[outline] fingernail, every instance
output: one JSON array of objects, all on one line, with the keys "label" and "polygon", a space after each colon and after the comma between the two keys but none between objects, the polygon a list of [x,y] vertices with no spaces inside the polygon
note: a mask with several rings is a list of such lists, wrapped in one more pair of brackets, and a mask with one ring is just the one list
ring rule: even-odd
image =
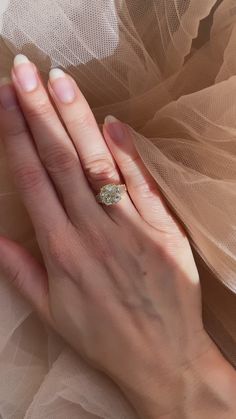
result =
[{"label": "fingernail", "polygon": [[59,101],[63,103],[64,104],[68,104],[72,103],[75,99],[76,97],[76,93],[75,86],[70,78],[66,76],[65,72],[63,70],[59,69],[52,69],[49,74],[49,79],[52,89]]},{"label": "fingernail", "polygon": [[0,81],[0,103],[3,108],[8,111],[18,108],[18,103],[14,88],[9,78],[2,78]]},{"label": "fingernail", "polygon": [[37,75],[35,69],[33,65],[28,59],[25,55],[20,54],[15,57],[14,62],[14,73],[18,83],[19,83],[23,91],[28,93],[34,91],[38,86],[38,80]]},{"label": "fingernail", "polygon": [[127,133],[126,132],[125,125],[116,118],[113,116],[110,115],[105,118],[105,126],[108,133],[113,140],[118,142],[119,141],[123,141],[126,137]]}]

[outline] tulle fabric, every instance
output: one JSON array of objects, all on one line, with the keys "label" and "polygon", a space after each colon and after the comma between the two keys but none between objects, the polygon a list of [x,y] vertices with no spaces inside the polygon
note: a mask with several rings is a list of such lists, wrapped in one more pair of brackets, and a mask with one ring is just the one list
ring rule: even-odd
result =
[{"label": "tulle fabric", "polygon": [[[236,366],[236,129],[236,0],[70,0],[1,0],[0,7],[1,49],[0,76],[8,75],[13,55],[19,52],[26,53],[38,66],[46,80],[49,67],[60,66],[65,68],[77,81],[92,107],[98,122],[102,123],[106,114],[113,114],[133,127],[136,147],[148,169],[156,180],[171,207],[188,232],[201,278],[203,295],[203,313],[205,327],[229,361]],[[75,419],[134,419],[136,415],[119,390],[108,378],[95,371],[69,349],[63,341],[39,321],[31,309],[1,276],[0,287],[0,413],[1,419]],[[0,143],[0,232],[20,242],[40,259],[40,254],[29,219],[15,191],[7,165],[3,148]]]}]

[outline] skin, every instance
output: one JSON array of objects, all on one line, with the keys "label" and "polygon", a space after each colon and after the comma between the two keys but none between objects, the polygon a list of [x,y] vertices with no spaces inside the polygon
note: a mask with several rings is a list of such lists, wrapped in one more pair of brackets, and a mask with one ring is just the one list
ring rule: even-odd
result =
[{"label": "skin", "polygon": [[[114,380],[142,419],[233,418],[235,411],[236,380],[234,370],[223,357],[205,331],[203,326],[199,276],[186,235],[168,209],[153,179],[143,164],[135,148],[131,129],[120,122],[124,136],[115,139],[111,124],[105,124],[101,133],[90,108],[75,82],[67,74],[63,77],[72,84],[75,94],[74,99],[63,105],[54,92],[60,80],[50,80],[46,90],[33,63],[25,63],[12,69],[12,84],[6,87],[17,94],[18,106],[7,110],[0,106],[0,121],[6,153],[18,191],[32,221],[43,259],[42,265],[24,249],[5,237],[0,237],[0,268],[19,291],[33,306],[41,318],[53,328],[88,362]],[[95,195],[105,183],[126,183],[128,191],[117,205],[106,207],[96,203]],[[18,80],[18,71],[28,71],[31,65],[37,78],[38,85],[32,92],[24,92]],[[54,108],[60,113],[63,125]]]}]

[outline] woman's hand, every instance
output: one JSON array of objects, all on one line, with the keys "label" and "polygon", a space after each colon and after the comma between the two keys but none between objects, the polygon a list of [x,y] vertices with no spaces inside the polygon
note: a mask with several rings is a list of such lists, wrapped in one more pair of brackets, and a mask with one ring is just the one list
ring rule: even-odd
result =
[{"label": "woman's hand", "polygon": [[[202,322],[199,278],[189,243],[184,233],[166,206],[156,184],[144,166],[133,144],[131,129],[111,118],[106,121],[103,138],[88,104],[71,77],[59,70],[53,70],[50,74],[48,90],[64,124],[60,120],[39,77],[36,67],[23,56],[17,56],[12,73],[13,87],[7,82],[2,84],[0,91],[0,119],[7,156],[18,190],[32,221],[45,264],[41,266],[26,250],[6,238],[0,237],[0,267],[19,290],[32,304],[42,318],[46,321],[71,344],[76,351],[96,367],[107,374],[117,382],[143,418],[175,417],[179,418],[204,416],[184,416],[192,409],[198,409],[195,391],[197,385],[198,395],[203,391],[201,381],[210,359],[214,366],[216,361],[229,368],[204,330]],[[101,206],[94,197],[106,183],[126,183],[128,192],[118,204],[110,206]],[[217,391],[210,386],[210,373],[204,387],[205,395],[209,390],[218,396]],[[227,397],[219,395],[221,406],[224,412],[227,405]],[[187,394],[190,385],[193,392]]]}]

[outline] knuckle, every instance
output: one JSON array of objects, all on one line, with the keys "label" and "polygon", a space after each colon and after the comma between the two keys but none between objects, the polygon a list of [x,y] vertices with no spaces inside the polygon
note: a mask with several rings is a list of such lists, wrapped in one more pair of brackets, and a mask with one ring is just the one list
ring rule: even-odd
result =
[{"label": "knuckle", "polygon": [[90,127],[93,127],[95,123],[94,117],[92,113],[93,112],[80,112],[77,116],[76,114],[76,118],[71,118],[71,119],[67,121],[67,125],[71,127],[73,129],[82,131],[86,131],[90,129]]},{"label": "knuckle", "polygon": [[52,112],[51,106],[50,106],[49,102],[43,101],[39,101],[41,102],[34,103],[29,107],[27,108],[26,112],[27,116],[31,121],[34,120],[51,120]]},{"label": "knuckle", "polygon": [[93,258],[98,260],[102,262],[104,262],[111,259],[114,255],[112,243],[111,241],[103,231],[96,226],[92,225],[92,227],[90,224],[90,227],[85,236],[84,234],[84,244],[87,250],[93,253]]},{"label": "knuckle", "polygon": [[139,164],[141,158],[140,157],[138,153],[135,153],[132,157],[129,155],[124,156],[121,163],[123,168],[125,168],[125,172],[129,175],[130,175],[134,176],[137,172],[137,167]]},{"label": "knuckle", "polygon": [[137,183],[136,187],[137,191],[142,199],[148,200],[152,199],[157,198],[158,191],[156,186],[155,181],[147,181],[146,179],[142,179]]},{"label": "knuckle", "polygon": [[24,289],[24,274],[23,276],[21,270],[15,269],[15,271],[10,273],[9,275],[10,281],[14,287],[15,287],[20,291]]},{"label": "knuckle", "polygon": [[15,118],[14,123],[10,125],[7,126],[5,132],[5,137],[10,140],[13,139],[19,139],[20,137],[24,137],[29,135],[29,133],[26,125],[24,121],[20,118]]},{"label": "knuckle", "polygon": [[66,150],[65,147],[57,146],[55,146],[50,148],[45,154],[42,158],[42,160],[47,169],[52,173],[55,174],[69,171],[79,165],[79,161],[77,157],[76,154],[71,151]]},{"label": "knuckle", "polygon": [[23,166],[21,167],[16,168],[12,171],[14,172],[14,176],[17,182],[18,186],[21,190],[26,191],[34,190],[39,187],[43,184],[43,177],[41,171],[33,166]]},{"label": "knuckle", "polygon": [[58,265],[63,266],[67,263],[68,263],[68,255],[66,251],[66,246],[64,245],[65,239],[61,234],[58,234],[54,232],[48,234],[47,239],[47,252],[50,257],[51,260]]},{"label": "knuckle", "polygon": [[108,180],[116,177],[116,171],[114,166],[112,162],[108,160],[109,159],[105,156],[94,156],[88,160],[84,162],[84,170],[87,177],[90,181],[95,182],[99,182]]},{"label": "knuckle", "polygon": [[48,261],[50,263],[55,267],[56,266],[65,271],[69,274],[71,266],[71,258],[74,253],[77,258],[80,250],[79,242],[77,239],[77,235],[74,230],[68,219],[67,219],[65,223],[56,228],[48,230],[44,239]]}]

